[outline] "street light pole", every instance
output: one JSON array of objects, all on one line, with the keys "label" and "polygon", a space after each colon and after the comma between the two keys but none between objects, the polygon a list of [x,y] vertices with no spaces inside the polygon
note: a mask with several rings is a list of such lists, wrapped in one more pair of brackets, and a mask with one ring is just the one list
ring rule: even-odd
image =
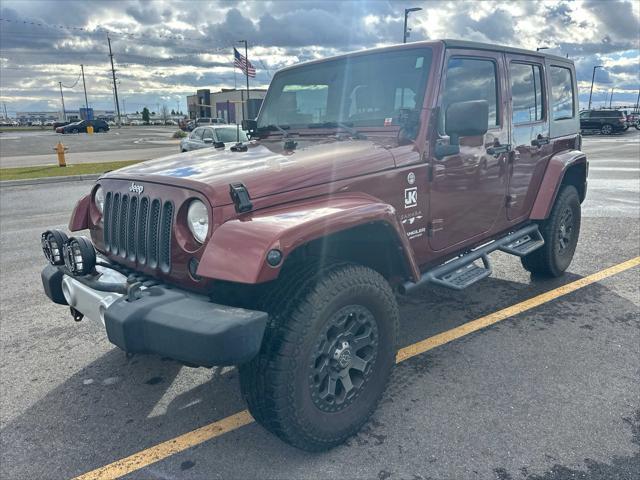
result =
[{"label": "street light pole", "polygon": [[409,36],[409,32],[407,28],[408,18],[409,13],[422,10],[422,8],[420,7],[415,7],[413,8],[405,9],[404,12],[404,22],[403,39],[403,43],[406,43]]},{"label": "street light pole", "polygon": [[82,75],[84,92],[85,100],[85,105],[87,112],[87,116],[88,114],[88,101],[87,97],[86,84],[85,80],[83,64],[81,64],[81,71]]},{"label": "street light pole", "polygon": [[614,87],[612,87],[611,90],[610,94],[609,107],[610,109],[612,106],[612,99],[613,95]]},{"label": "street light pole", "polygon": [[62,89],[62,82],[59,82],[60,94],[61,94],[62,108],[63,116],[62,121],[65,122],[66,122],[66,112],[65,107],[63,94]]},{"label": "street light pole", "polygon": [[596,69],[599,68],[603,68],[603,66],[601,65],[597,65],[593,67],[592,79],[590,91],[589,101],[588,106],[588,110],[590,110],[591,109],[592,97],[593,88],[595,76]]}]

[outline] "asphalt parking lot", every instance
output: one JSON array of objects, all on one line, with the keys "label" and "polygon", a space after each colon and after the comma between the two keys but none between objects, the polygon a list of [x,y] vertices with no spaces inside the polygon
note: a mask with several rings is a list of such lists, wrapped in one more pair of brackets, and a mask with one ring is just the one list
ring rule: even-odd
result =
[{"label": "asphalt parking lot", "polygon": [[[574,261],[564,278],[552,280],[532,279],[513,256],[494,254],[494,275],[462,293],[429,286],[401,299],[401,348],[427,339],[428,350],[398,363],[383,401],[369,424],[345,445],[323,454],[308,454],[289,447],[246,418],[235,368],[191,369],[158,357],[140,356],[128,358],[108,342],[103,332],[85,322],[75,324],[65,308],[51,304],[42,292],[39,273],[44,264],[39,245],[39,233],[48,227],[65,228],[75,201],[91,187],[86,182],[0,188],[0,342],[1,348],[0,477],[9,479],[70,478],[89,472],[84,478],[202,479],[297,478],[322,479],[361,479],[634,480],[640,479],[640,265],[640,132],[631,131],[622,136],[585,138],[583,149],[590,158],[589,191],[583,209],[582,233]],[[459,329],[477,318],[494,325],[468,334]]]},{"label": "asphalt parking lot", "polygon": [[109,132],[90,134],[57,134],[50,128],[33,131],[14,131],[6,130],[0,134],[0,167],[16,167],[49,164],[57,162],[53,149],[59,141],[69,148],[67,156],[69,163],[127,160],[144,160],[178,152],[178,140],[170,138],[178,127],[162,126],[130,126],[121,128],[113,127]]}]

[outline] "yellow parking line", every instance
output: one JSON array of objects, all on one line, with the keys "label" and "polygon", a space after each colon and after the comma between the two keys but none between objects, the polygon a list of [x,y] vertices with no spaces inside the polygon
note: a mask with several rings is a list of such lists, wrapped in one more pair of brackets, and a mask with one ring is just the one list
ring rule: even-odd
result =
[{"label": "yellow parking line", "polygon": [[[568,294],[604,279],[634,267],[640,265],[640,256],[626,261],[549,291],[514,305],[477,319],[455,328],[400,349],[396,358],[397,364],[410,358],[521,313]],[[75,480],[103,480],[121,477],[190,448],[254,422],[247,409],[230,416],[156,445],[75,478]]]}]

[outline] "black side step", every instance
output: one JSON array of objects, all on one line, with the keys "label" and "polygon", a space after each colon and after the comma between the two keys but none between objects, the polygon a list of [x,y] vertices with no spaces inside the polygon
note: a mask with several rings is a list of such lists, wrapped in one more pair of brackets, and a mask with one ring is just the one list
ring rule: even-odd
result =
[{"label": "black side step", "polygon": [[[539,231],[537,224],[531,224],[507,235],[459,256],[443,264],[425,272],[417,282],[406,282],[399,287],[400,293],[404,294],[427,282],[433,283],[456,290],[461,290],[491,275],[492,269],[488,258],[488,254],[498,249],[507,253],[519,256],[523,256],[528,254],[544,245],[544,241]],[[482,260],[483,267],[476,264],[477,260]]]},{"label": "black side step", "polygon": [[534,231],[498,248],[506,253],[521,257],[525,256],[543,246],[545,242],[541,234],[537,228]]}]

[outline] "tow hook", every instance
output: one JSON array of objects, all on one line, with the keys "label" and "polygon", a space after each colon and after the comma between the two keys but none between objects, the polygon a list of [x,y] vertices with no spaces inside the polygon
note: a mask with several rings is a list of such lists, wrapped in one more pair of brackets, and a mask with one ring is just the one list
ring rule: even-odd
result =
[{"label": "tow hook", "polygon": [[73,307],[70,307],[70,311],[74,321],[79,322],[84,318],[84,314],[80,312]]}]

